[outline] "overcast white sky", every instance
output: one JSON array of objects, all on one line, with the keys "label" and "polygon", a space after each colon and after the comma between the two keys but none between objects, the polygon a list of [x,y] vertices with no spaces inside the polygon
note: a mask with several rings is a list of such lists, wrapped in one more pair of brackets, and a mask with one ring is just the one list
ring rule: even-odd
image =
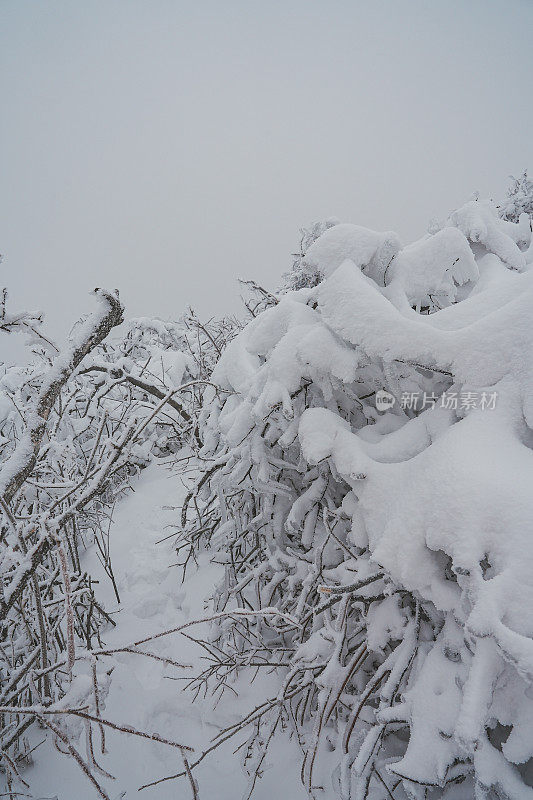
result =
[{"label": "overcast white sky", "polygon": [[0,280],[10,288],[14,306],[45,310],[57,333],[93,305],[86,292],[95,286],[119,287],[129,315],[177,316],[188,303],[205,315],[236,309],[236,276],[253,277],[272,287],[290,265],[300,226],[329,215],[371,227],[397,230],[406,242],[424,233],[430,216],[442,216],[477,191],[501,197],[509,175],[533,167],[533,105],[531,101],[533,13],[532,0],[327,0],[229,0],[214,2],[172,0],[64,0],[2,0],[0,7],[0,90],[2,99],[0,251],[4,254]]}]

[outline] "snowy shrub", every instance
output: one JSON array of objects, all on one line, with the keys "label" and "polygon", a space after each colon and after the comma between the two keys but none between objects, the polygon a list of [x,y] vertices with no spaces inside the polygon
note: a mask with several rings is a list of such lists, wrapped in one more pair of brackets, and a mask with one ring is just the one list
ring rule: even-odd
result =
[{"label": "snowy shrub", "polygon": [[513,222],[518,222],[521,214],[525,213],[530,220],[533,215],[533,182],[528,177],[526,170],[519,178],[512,178],[512,183],[507,192],[507,196],[500,208],[500,214],[506,220]]},{"label": "snowy shrub", "polygon": [[319,268],[313,261],[307,259],[307,253],[312,245],[324,232],[338,224],[340,221],[333,217],[325,220],[313,223],[309,228],[300,228],[300,244],[299,253],[293,254],[293,262],[292,269],[283,275],[284,281],[281,291],[297,290],[303,288],[317,285],[323,278]]},{"label": "snowy shrub", "polygon": [[[110,659],[97,673],[98,652],[105,662],[100,635],[103,627],[116,624],[98,600],[94,585],[84,565],[83,554],[87,546],[96,545],[98,556],[120,602],[110,556],[109,531],[115,502],[129,485],[129,480],[155,456],[167,455],[185,444],[195,447],[200,443],[196,417],[197,385],[205,386],[194,354],[202,352],[202,343],[192,326],[145,319],[130,320],[121,336],[110,335],[123,322],[121,304],[115,295],[96,289],[99,309],[75,325],[64,348],[59,350],[43,332],[40,315],[7,313],[5,291],[0,309],[0,335],[18,330],[29,333],[34,356],[25,367],[2,367],[0,383],[0,756],[10,782],[25,756],[21,738],[35,719],[52,732],[63,750],[73,755],[98,789],[93,773],[101,771],[95,760],[89,720],[78,714],[91,713],[103,732],[101,717]],[[87,723],[87,759],[84,763],[74,744]]]},{"label": "snowy shrub", "polygon": [[224,579],[215,592],[215,611],[246,610],[250,613],[214,623],[209,649],[212,661],[196,684],[222,690],[229,683],[238,690],[237,675],[275,670],[280,679],[277,695],[260,698],[248,715],[222,732],[214,744],[247,729],[250,737],[244,760],[252,793],[274,734],[284,728],[302,748],[302,781],[311,797],[321,797],[320,787],[332,783],[341,800],[371,798],[460,798],[525,800],[533,797],[533,550],[531,545],[533,412],[531,307],[533,298],[529,225],[501,219],[492,204],[474,200],[451,214],[445,225],[405,248],[396,235],[346,225],[325,226],[301,256],[317,280],[301,280],[246,326],[226,348],[211,377],[220,390],[207,388],[201,422],[205,467],[183,506],[180,552],[203,541],[224,564]]}]

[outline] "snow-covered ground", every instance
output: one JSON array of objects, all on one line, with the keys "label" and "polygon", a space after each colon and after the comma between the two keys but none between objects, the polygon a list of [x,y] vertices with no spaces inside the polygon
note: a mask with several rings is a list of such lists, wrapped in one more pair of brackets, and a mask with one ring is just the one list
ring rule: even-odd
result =
[{"label": "snow-covered ground", "polygon": [[[105,632],[105,644],[118,646],[204,616],[209,607],[207,601],[220,570],[204,553],[199,571],[192,567],[185,582],[181,584],[181,569],[169,566],[176,561],[171,540],[156,544],[171,532],[185,491],[177,475],[160,463],[147,468],[135,486],[135,491],[116,505],[111,537],[111,553],[121,601],[118,608],[109,579],[101,577],[100,594],[109,610],[116,611],[117,627]],[[193,703],[191,691],[183,691],[183,683],[172,679],[199,671],[203,651],[179,633],[151,644],[152,650],[185,664],[192,664],[193,670],[181,670],[135,655],[120,656],[116,661],[105,711],[105,717],[193,746],[197,752],[205,749],[216,732],[254,707],[254,688],[240,682],[239,699],[228,692],[214,711],[212,701],[199,698]],[[183,766],[178,750],[108,730],[106,734],[108,754],[99,759],[101,766],[116,777],[114,781],[100,779],[112,800],[138,798],[165,800],[192,797],[191,787],[182,779],[164,783],[138,793],[139,786],[163,776],[181,771]],[[64,800],[93,800],[98,795],[74,760],[59,753],[48,739],[34,752],[34,765],[24,773],[34,797]],[[246,737],[241,735],[209,755],[195,772],[201,800],[233,800],[242,796],[248,783],[239,765],[239,754],[231,755]],[[270,800],[272,796],[294,800],[306,797],[299,780],[300,756],[297,746],[281,736],[273,745],[262,780],[257,784],[254,796],[258,800]],[[89,551],[85,565],[97,572],[96,554]],[[32,746],[43,739],[43,731],[34,730],[31,737]],[[278,681],[271,677],[273,691]]]}]

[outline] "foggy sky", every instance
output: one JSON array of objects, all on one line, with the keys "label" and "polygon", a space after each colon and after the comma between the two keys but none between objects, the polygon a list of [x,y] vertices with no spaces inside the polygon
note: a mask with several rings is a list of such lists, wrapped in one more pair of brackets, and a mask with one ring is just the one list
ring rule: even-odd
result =
[{"label": "foggy sky", "polygon": [[2,98],[0,252],[4,253],[0,282],[10,288],[13,308],[44,309],[56,334],[94,306],[86,293],[95,286],[119,287],[129,315],[177,316],[190,303],[204,316],[236,310],[239,291],[234,279],[249,276],[275,288],[298,243],[298,227],[328,216],[398,233],[406,242],[424,234],[429,218],[442,217],[476,191],[501,198],[509,176],[533,167],[533,105],[531,101],[533,5],[529,0],[393,0],[263,1],[71,0],[2,0],[0,7],[0,89]]}]

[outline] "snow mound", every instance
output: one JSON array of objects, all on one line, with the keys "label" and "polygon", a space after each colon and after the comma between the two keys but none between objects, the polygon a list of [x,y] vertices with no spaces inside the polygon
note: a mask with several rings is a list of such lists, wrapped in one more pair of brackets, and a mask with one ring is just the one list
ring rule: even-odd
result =
[{"label": "snow mound", "polygon": [[393,257],[399,252],[401,245],[399,237],[393,232],[379,233],[363,227],[351,224],[343,223],[326,230],[310,247],[305,255],[304,263],[314,268],[326,278],[345,260],[353,261],[354,265],[376,279],[384,274],[385,270]]}]

